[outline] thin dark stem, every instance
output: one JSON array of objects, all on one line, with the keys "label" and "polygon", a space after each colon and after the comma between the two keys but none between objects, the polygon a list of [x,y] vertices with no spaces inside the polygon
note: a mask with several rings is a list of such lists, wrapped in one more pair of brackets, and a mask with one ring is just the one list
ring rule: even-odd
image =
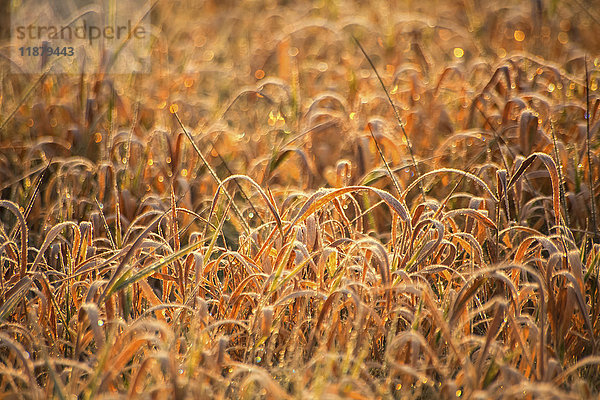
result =
[{"label": "thin dark stem", "polygon": [[[249,196],[247,196],[244,190],[237,180],[233,180],[240,191],[240,192],[244,198],[248,203],[254,212],[254,213],[257,217],[261,225],[265,223],[264,222],[260,216],[257,210],[253,204],[250,200]],[[218,157],[223,164],[229,175],[234,175],[230,168],[213,143],[212,148],[216,153]]]},{"label": "thin dark stem", "polygon": [[103,212],[103,206],[101,205],[96,197],[94,197],[95,202],[98,209],[105,229],[107,233],[108,238],[111,244],[112,249],[116,251],[117,247],[114,240],[113,239],[111,232]]},{"label": "thin dark stem", "polygon": [[586,99],[586,129],[587,137],[586,141],[588,165],[588,175],[590,195],[591,211],[591,216],[594,235],[594,242],[598,242],[598,233],[596,221],[595,198],[593,176],[593,168],[591,156],[591,151],[590,147],[591,143],[590,134],[590,114],[589,91],[589,74],[587,64],[587,55],[585,58],[585,77]]},{"label": "thin dark stem", "polygon": [[[412,146],[405,129],[404,124],[399,115],[397,108],[392,100],[386,87],[374,64],[369,56],[359,41],[355,36],[352,36],[354,40],[369,63],[371,67],[375,73],[382,88],[383,89],[392,108],[397,122],[402,131],[403,135],[408,147],[412,163],[413,163],[416,172],[417,178],[420,178],[421,174],[413,152]],[[425,190],[422,181],[420,181],[419,185],[423,201],[425,201]]]},{"label": "thin dark stem", "polygon": [[561,204],[564,210],[564,218],[567,228],[570,224],[566,201],[565,197],[565,193],[564,182],[562,172],[562,164],[560,161],[558,150],[554,125],[550,119],[551,133],[553,142],[555,163],[556,163],[558,172],[559,179],[560,185],[559,183],[560,198]]},{"label": "thin dark stem", "polygon": [[383,162],[395,188],[398,194],[398,196],[402,196],[402,190],[400,184],[397,180],[396,177],[391,170],[387,161],[373,132],[371,126],[369,122],[368,127],[371,135],[374,141],[379,154]]},{"label": "thin dark stem", "polygon": [[[191,143],[195,151],[201,159],[203,163],[206,167],[212,177],[215,181],[221,188],[222,182],[216,173],[210,165],[202,153],[193,139],[191,135],[184,126],[179,117],[177,113],[173,113],[178,123],[187,137]],[[232,197],[227,190],[223,186],[223,190],[227,198],[231,203],[233,209],[247,233],[250,233],[250,228],[244,218],[242,213],[234,202]]]}]

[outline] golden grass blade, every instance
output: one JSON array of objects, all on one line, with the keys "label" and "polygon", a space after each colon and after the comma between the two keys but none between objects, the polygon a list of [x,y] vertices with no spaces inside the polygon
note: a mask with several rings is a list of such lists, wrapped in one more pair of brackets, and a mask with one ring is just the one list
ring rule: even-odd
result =
[{"label": "golden grass blade", "polygon": [[32,279],[28,276],[25,276],[18,281],[13,287],[4,294],[6,299],[0,307],[0,320],[6,321],[7,318],[18,305],[22,300],[24,300],[33,283]]},{"label": "golden grass blade", "polygon": [[282,221],[276,206],[259,185],[251,178],[245,175],[233,175],[228,177],[224,180],[220,182],[218,188],[215,193],[212,204],[209,214],[209,220],[212,215],[216,206],[218,198],[221,192],[221,187],[226,194],[227,192],[224,187],[226,183],[232,180],[244,180],[250,183],[259,193],[265,202],[276,222],[280,233],[283,233],[282,228]]},{"label": "golden grass blade", "polygon": [[490,196],[494,202],[498,202],[499,200],[486,183],[480,178],[466,171],[456,169],[448,168],[439,168],[439,169],[425,173],[414,181],[406,188],[402,194],[401,199],[405,199],[408,193],[420,182],[428,177],[433,176],[438,174],[449,173],[455,173],[468,178],[476,183],[484,189]]},{"label": "golden grass blade", "polygon": [[306,202],[298,213],[285,233],[286,237],[288,235],[293,226],[303,221],[324,205],[332,200],[345,194],[361,190],[366,190],[376,194],[399,216],[402,221],[410,222],[410,215],[403,201],[404,200],[398,200],[388,193],[382,190],[366,186],[349,186],[344,188],[333,190],[321,190],[316,193],[308,200]]},{"label": "golden grass blade", "polygon": [[149,226],[144,229],[138,236],[131,246],[124,255],[120,263],[114,271],[105,289],[98,300],[98,304],[101,304],[108,294],[117,292],[113,288],[117,280],[121,275],[127,264],[141,245],[145,237],[158,226],[159,223],[166,213],[166,212],[161,215],[156,217]]},{"label": "golden grass blade", "polygon": [[43,256],[46,250],[59,234],[65,229],[70,227],[73,231],[74,237],[74,241],[80,242],[81,233],[77,224],[73,222],[68,221],[56,225],[48,232],[32,265],[31,270],[32,273],[36,272],[37,268],[40,263]]},{"label": "golden grass blade", "polygon": [[21,243],[20,264],[20,278],[23,278],[25,276],[27,269],[27,258],[28,236],[28,229],[23,215],[18,206],[12,202],[5,200],[0,200],[0,208],[5,208],[12,212],[15,216],[18,222],[21,235]]}]

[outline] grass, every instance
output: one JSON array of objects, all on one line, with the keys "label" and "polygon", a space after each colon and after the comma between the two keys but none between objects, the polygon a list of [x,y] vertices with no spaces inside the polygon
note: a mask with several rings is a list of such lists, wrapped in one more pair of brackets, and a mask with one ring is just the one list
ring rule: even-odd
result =
[{"label": "grass", "polygon": [[600,289],[597,228],[600,40],[595,30],[600,14],[580,1],[502,2],[377,1],[368,3],[327,0],[301,3],[267,1],[207,2],[189,7],[180,2],[157,2],[153,10],[152,72],[148,74],[11,75],[7,41],[1,43],[0,82],[0,392],[7,398],[475,398],[589,398],[600,393]]}]

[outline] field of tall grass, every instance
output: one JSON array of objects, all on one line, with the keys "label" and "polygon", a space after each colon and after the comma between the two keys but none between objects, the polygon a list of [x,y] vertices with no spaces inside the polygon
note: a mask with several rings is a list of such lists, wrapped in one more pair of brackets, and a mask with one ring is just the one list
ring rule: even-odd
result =
[{"label": "field of tall grass", "polygon": [[600,170],[600,3],[591,0],[421,1],[264,0],[183,2],[160,0],[152,8],[151,74],[114,74],[102,67],[94,74],[13,74],[7,38],[0,45],[0,397],[17,399],[188,398],[336,399],[465,398],[540,399],[597,398],[600,390],[600,246],[598,201]]}]

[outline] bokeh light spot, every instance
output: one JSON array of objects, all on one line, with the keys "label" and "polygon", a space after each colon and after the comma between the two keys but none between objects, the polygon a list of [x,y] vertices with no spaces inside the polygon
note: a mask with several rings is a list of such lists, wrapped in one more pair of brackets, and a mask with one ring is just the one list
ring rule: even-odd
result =
[{"label": "bokeh light spot", "polygon": [[514,35],[515,40],[519,42],[520,42],[524,41],[525,37],[525,33],[523,31],[519,30],[515,30]]},{"label": "bokeh light spot", "polygon": [[569,37],[567,33],[562,31],[558,34],[558,40],[562,45],[567,44],[569,41]]}]

